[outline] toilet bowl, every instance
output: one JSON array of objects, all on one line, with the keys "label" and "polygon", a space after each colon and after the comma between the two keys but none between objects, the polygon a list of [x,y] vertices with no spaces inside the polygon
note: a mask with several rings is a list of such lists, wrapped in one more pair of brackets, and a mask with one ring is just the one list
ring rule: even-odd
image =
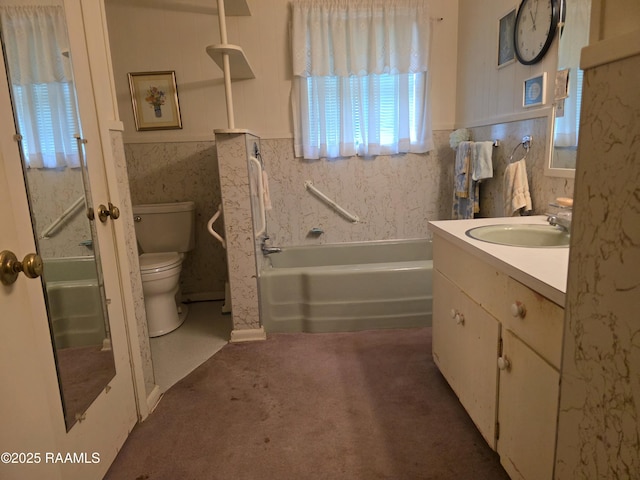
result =
[{"label": "toilet bowl", "polygon": [[156,337],[166,334],[178,328],[185,320],[187,313],[187,306],[179,303],[176,297],[179,293],[179,280],[182,267],[183,255],[173,252],[143,254],[139,257],[144,299],[148,322],[149,337]]},{"label": "toilet bowl", "polygon": [[194,248],[195,242],[194,214],[195,210],[194,201],[183,202],[133,205],[134,222],[139,250],[139,263],[149,336],[154,337],[167,334],[178,328],[185,321],[188,307],[180,302],[180,275],[185,254]]}]

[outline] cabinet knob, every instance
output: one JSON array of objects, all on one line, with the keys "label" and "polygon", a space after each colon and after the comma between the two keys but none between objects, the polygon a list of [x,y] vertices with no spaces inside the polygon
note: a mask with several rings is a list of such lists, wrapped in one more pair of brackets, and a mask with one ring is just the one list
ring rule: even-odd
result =
[{"label": "cabinet knob", "polygon": [[515,301],[511,306],[511,313],[513,317],[520,318],[524,318],[526,315],[526,309],[525,305],[521,302],[519,301]]},{"label": "cabinet knob", "polygon": [[452,319],[455,320],[456,324],[461,325],[465,324],[464,323],[464,315],[455,309],[451,309],[450,314]]},{"label": "cabinet knob", "polygon": [[504,356],[502,356],[498,358],[498,368],[501,370],[509,370],[511,366],[511,365],[510,361]]}]

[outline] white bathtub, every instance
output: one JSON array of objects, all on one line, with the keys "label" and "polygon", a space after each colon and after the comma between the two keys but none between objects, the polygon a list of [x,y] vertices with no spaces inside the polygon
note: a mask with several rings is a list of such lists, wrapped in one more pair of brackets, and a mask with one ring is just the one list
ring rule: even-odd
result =
[{"label": "white bathtub", "polygon": [[263,269],[259,278],[261,320],[266,332],[334,332],[373,329],[431,326],[432,290],[432,249],[430,240],[418,239],[306,246],[284,247],[282,252],[269,255],[269,266]]},{"label": "white bathtub", "polygon": [[68,258],[44,259],[44,277],[46,281],[49,314],[56,348],[76,347],[92,345],[101,345],[106,337],[105,323],[103,315],[100,291],[93,257],[66,257]]}]

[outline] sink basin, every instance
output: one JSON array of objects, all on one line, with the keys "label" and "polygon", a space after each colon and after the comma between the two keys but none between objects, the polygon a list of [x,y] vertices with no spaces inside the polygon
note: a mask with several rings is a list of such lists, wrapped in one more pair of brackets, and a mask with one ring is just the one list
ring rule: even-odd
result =
[{"label": "sink basin", "polygon": [[541,248],[556,247],[568,247],[570,239],[569,233],[558,227],[549,225],[527,224],[514,225],[510,224],[499,224],[497,225],[489,225],[473,228],[466,231],[466,235],[470,237],[478,240],[496,244],[512,246]]}]

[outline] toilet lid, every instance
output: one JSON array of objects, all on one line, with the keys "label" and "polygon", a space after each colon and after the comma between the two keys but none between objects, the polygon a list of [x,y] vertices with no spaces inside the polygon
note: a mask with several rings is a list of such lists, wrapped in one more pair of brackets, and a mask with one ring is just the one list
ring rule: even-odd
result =
[{"label": "toilet lid", "polygon": [[175,268],[181,264],[182,259],[179,253],[175,252],[164,252],[160,253],[148,253],[140,255],[139,258],[141,273],[148,273],[164,271]]}]

